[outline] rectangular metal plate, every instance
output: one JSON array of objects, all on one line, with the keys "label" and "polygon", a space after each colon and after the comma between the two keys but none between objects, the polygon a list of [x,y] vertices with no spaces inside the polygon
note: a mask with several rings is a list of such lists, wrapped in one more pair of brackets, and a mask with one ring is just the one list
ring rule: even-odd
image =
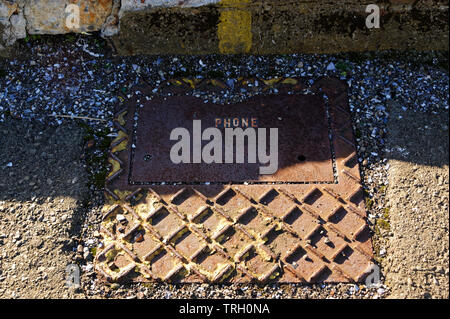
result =
[{"label": "rectangular metal plate", "polygon": [[[362,281],[372,269],[372,247],[367,224],[357,158],[349,113],[345,83],[335,79],[322,79],[306,90],[300,79],[242,80],[232,90],[220,81],[181,79],[162,84],[155,95],[153,88],[138,88],[142,93],[126,103],[125,108],[118,113],[116,124],[120,135],[113,141],[110,155],[111,171],[107,178],[105,193],[107,201],[103,209],[104,214],[101,230],[103,246],[98,249],[95,265],[98,272],[108,281],[135,281],[158,280],[176,282],[341,282]],[[265,125],[275,125],[274,114],[289,123],[289,113],[294,119],[285,127],[296,131],[283,133],[289,140],[280,141],[280,147],[287,145],[290,152],[306,154],[304,163],[283,162],[279,170],[287,175],[270,175],[271,183],[249,171],[222,173],[216,169],[193,176],[194,169],[184,171],[164,162],[158,164],[143,160],[146,154],[162,161],[162,155],[156,155],[158,139],[164,150],[168,132],[176,125],[187,125],[190,120],[199,116],[207,122],[218,116],[234,116],[234,109],[246,110],[252,114],[267,102],[267,113],[257,112]],[[220,95],[225,91],[254,88],[255,81],[262,83],[264,92],[278,93],[277,98],[269,95],[253,98],[249,104],[239,103],[224,108],[210,104],[199,104],[198,100],[185,96],[197,89]],[[138,179],[157,182],[137,184]],[[312,168],[318,163],[320,170],[316,174]],[[286,105],[293,105],[292,109],[281,111]],[[308,136],[309,141],[303,140],[303,136]],[[230,181],[225,184],[216,181]]]},{"label": "rectangular metal plate", "polygon": [[[326,182],[330,183],[334,181],[330,141],[325,106],[322,98],[312,95],[285,95],[258,96],[241,103],[226,105],[204,103],[201,99],[187,96],[163,97],[153,99],[135,110],[135,122],[136,132],[133,136],[135,148],[132,147],[130,177],[130,182],[135,185],[181,182],[187,185],[204,183],[280,182],[286,183],[299,182]],[[256,163],[248,163],[249,155],[248,139],[244,145],[244,163],[225,163],[226,150],[225,145],[225,127],[255,130],[255,147],[252,151],[255,155]],[[278,132],[278,170],[273,174],[260,174],[259,170],[260,166],[266,166],[259,163],[257,153],[260,147],[257,141],[259,133],[257,128],[276,128]],[[202,148],[210,142],[200,140],[202,131],[212,127],[220,129],[223,138],[219,140],[222,145],[221,163],[205,163],[199,158],[200,163],[193,163],[195,153],[201,156]],[[177,128],[185,128],[189,134],[190,163],[182,163],[174,164],[170,157],[171,149],[177,141],[170,141],[170,133]],[[201,125],[199,132],[198,149],[194,148],[194,135],[193,120],[199,120]],[[233,162],[237,161],[233,152]],[[267,143],[270,136],[267,131]],[[236,152],[236,145],[231,151]]]}]

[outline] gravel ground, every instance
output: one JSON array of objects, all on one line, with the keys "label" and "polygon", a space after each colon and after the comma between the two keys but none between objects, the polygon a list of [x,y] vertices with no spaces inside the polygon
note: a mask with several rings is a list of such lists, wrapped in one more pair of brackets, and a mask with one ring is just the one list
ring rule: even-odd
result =
[{"label": "gravel ground", "polygon": [[83,201],[87,196],[85,187],[87,174],[80,160],[82,131],[79,127],[70,124],[48,127],[40,123],[11,119],[0,123],[1,140],[0,149],[2,156],[0,163],[0,298],[74,298],[83,297],[81,293],[65,288],[65,267],[72,262],[72,248],[78,240],[83,213]]},{"label": "gravel ground", "polygon": [[425,114],[403,109],[397,104],[392,104],[391,109],[391,119],[388,124],[387,154],[391,166],[389,170],[389,187],[387,191],[391,236],[387,239],[386,252],[381,262],[386,276],[386,281],[392,288],[392,298],[449,298],[449,239],[448,235],[449,225],[449,163],[448,112],[439,111],[434,114]]},{"label": "gravel ground", "polygon": [[[112,121],[114,110],[120,95],[129,98],[134,93],[131,88],[142,81],[154,86],[166,79],[174,77],[213,77],[226,78],[231,86],[232,79],[242,76],[268,78],[277,76],[304,77],[312,82],[322,76],[338,76],[349,84],[350,105],[358,144],[359,159],[363,178],[370,225],[374,233],[374,247],[377,259],[382,265],[385,257],[394,256],[388,247],[394,233],[391,227],[386,192],[389,188],[388,169],[390,165],[386,142],[391,106],[394,102],[404,111],[410,110],[427,116],[438,124],[443,120],[435,114],[448,114],[448,91],[449,85],[447,53],[400,53],[386,52],[366,54],[265,56],[261,57],[253,56],[189,56],[169,57],[165,56],[117,57],[112,55],[103,41],[95,36],[67,36],[61,37],[39,37],[20,43],[21,56],[11,60],[0,60],[0,121],[11,127],[11,121],[24,121],[46,126],[78,128],[83,131],[83,149],[78,152],[87,167],[88,183],[82,183],[81,179],[73,183],[88,193],[84,206],[73,211],[81,226],[77,233],[69,236],[79,236],[81,244],[74,240],[70,246],[72,260],[83,266],[82,292],[89,297],[155,297],[166,298],[199,297],[334,298],[378,298],[390,295],[392,287],[385,282],[377,289],[369,289],[361,285],[278,285],[263,287],[251,285],[235,287],[229,286],[143,284],[124,286],[102,284],[92,271],[92,255],[98,242],[98,230],[100,211],[103,200],[101,189],[106,167],[104,151],[113,133]],[[9,148],[0,159],[0,167],[6,172],[13,157]],[[9,188],[0,190],[3,202],[16,200],[15,191]],[[6,230],[14,226],[15,220],[7,220]],[[62,187],[55,182],[52,187],[56,193]],[[448,137],[448,120],[442,127]],[[80,145],[80,141],[74,141],[74,145]],[[41,169],[34,174],[43,174]]]}]

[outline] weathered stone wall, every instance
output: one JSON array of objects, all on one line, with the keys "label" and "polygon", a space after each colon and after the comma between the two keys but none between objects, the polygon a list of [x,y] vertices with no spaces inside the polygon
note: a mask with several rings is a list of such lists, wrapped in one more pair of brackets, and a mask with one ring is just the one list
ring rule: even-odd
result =
[{"label": "weathered stone wall", "polygon": [[23,11],[19,5],[19,1],[15,2],[11,2],[0,0],[0,51],[6,47],[12,45],[17,39],[26,38],[26,21],[23,14]]},{"label": "weathered stone wall", "polygon": [[[74,1],[68,0],[39,0],[37,1],[26,1],[24,8],[24,14],[27,20],[27,32],[31,34],[57,34],[71,32],[87,32],[100,30],[107,18],[112,12],[113,0],[97,0],[99,1],[83,0]],[[65,9],[70,3],[79,5],[80,28],[72,28],[65,22],[68,15]]]},{"label": "weathered stone wall", "polygon": [[[10,46],[18,39],[25,38],[27,34],[61,34],[73,32],[84,32],[99,31],[103,28],[107,28],[107,23],[112,21],[110,17],[118,14],[118,9],[120,6],[120,0],[15,0],[0,0],[0,49]],[[77,28],[73,24],[67,23],[70,13],[67,9],[69,4],[75,4],[78,8],[78,17]]]},{"label": "weathered stone wall", "polygon": [[[111,39],[110,43],[122,55],[143,53],[161,54],[249,53],[258,54],[312,52],[323,53],[388,49],[448,50],[448,0],[303,0],[92,0],[0,0],[0,49],[29,34],[59,34],[63,33],[101,31],[103,36]],[[381,8],[381,24],[379,29],[368,29],[365,24],[367,4],[375,3]],[[69,3],[79,6],[79,27],[67,26],[69,14],[66,10]]]}]

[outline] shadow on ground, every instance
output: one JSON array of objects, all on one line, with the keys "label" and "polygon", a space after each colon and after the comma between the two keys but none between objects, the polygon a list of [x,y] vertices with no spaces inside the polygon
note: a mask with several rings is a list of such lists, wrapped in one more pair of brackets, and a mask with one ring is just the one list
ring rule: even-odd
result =
[{"label": "shadow on ground", "polygon": [[[49,198],[53,199],[58,198],[70,197],[81,204],[86,200],[87,190],[87,175],[81,157],[83,153],[83,130],[76,123],[63,125],[58,127],[45,125],[39,122],[32,122],[9,118],[4,122],[0,123],[0,132],[1,136],[0,151],[1,156],[0,163],[0,201],[7,201],[22,202],[35,201],[40,205]],[[79,218],[74,218],[70,228],[72,233],[76,233],[80,222]]]},{"label": "shadow on ground", "polygon": [[387,159],[393,159],[421,165],[438,166],[449,165],[449,115],[448,110],[442,110],[438,112],[430,113],[413,112],[412,110],[405,110],[399,105],[393,102],[390,108],[390,121],[388,133],[389,146],[392,151],[386,154]]}]

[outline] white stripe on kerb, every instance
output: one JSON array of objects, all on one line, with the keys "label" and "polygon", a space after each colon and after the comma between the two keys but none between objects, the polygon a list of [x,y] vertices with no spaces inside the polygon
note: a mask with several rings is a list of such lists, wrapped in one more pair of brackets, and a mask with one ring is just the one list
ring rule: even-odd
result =
[{"label": "white stripe on kerb", "polygon": [[132,11],[141,10],[146,8],[157,7],[197,7],[212,4],[219,3],[220,0],[164,0],[145,0],[142,4],[142,0],[122,0],[121,9],[122,12],[128,11]]}]

